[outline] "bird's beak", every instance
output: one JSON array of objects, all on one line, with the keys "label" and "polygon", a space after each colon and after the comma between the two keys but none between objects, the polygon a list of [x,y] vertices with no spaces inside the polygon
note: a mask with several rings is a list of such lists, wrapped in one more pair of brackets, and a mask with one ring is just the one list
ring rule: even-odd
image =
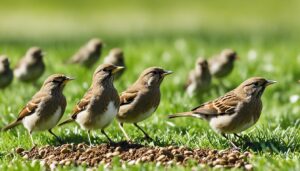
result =
[{"label": "bird's beak", "polygon": [[68,83],[70,81],[75,80],[75,78],[67,77],[66,78],[64,81],[64,84]]},{"label": "bird's beak", "polygon": [[118,66],[116,68],[112,70],[112,74],[114,74],[120,71],[121,70],[122,70],[126,67]]},{"label": "bird's beak", "polygon": [[241,58],[239,56],[235,56],[235,60],[239,60]]},{"label": "bird's beak", "polygon": [[173,73],[172,71],[166,71],[166,69],[162,75],[163,77],[167,75],[169,75]]},{"label": "bird's beak", "polygon": [[269,80],[267,80],[266,86],[267,86],[277,83],[277,81]]}]

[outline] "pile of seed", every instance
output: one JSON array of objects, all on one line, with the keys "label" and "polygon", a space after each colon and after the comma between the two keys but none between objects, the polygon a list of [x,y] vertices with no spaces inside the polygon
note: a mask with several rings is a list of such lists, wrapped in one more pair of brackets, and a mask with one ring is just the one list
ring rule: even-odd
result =
[{"label": "pile of seed", "polygon": [[85,144],[65,144],[57,147],[49,146],[38,148],[34,148],[29,151],[26,151],[22,148],[17,148],[16,152],[21,155],[24,159],[39,160],[44,165],[54,168],[58,165],[84,165],[89,167],[93,167],[102,164],[106,164],[108,167],[111,163],[113,157],[118,157],[121,163],[127,163],[128,165],[132,165],[147,162],[152,162],[157,164],[155,165],[186,165],[189,160],[195,161],[201,166],[206,166],[222,168],[244,168],[247,170],[252,170],[253,166],[247,162],[247,159],[253,155],[248,152],[242,153],[236,150],[220,150],[222,151],[205,149],[192,149],[185,147],[177,147],[173,146],[161,147],[154,147],[144,146],[137,144],[131,144],[123,142],[116,144],[103,144],[91,147]]}]

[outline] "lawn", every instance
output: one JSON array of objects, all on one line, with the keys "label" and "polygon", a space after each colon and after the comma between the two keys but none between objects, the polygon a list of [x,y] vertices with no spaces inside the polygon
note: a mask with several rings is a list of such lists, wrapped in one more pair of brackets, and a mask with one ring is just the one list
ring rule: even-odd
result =
[{"label": "lawn", "polygon": [[[254,157],[249,162],[254,165],[256,170],[300,170],[300,116],[299,99],[300,86],[297,82],[300,77],[299,67],[300,63],[299,39],[289,34],[279,32],[259,34],[244,34],[222,33],[218,34],[208,31],[199,31],[198,33],[186,34],[169,34],[129,36],[118,37],[95,34],[96,37],[101,37],[106,43],[101,59],[93,68],[87,69],[72,65],[65,65],[64,61],[74,53],[88,38],[83,36],[59,41],[50,38],[40,39],[2,39],[0,43],[0,52],[9,55],[13,67],[31,44],[42,47],[46,53],[45,61],[47,70],[37,84],[41,85],[46,76],[55,73],[64,73],[77,79],[68,85],[64,91],[68,104],[64,117],[67,118],[72,109],[88,88],[91,81],[91,77],[96,66],[100,64],[110,48],[119,47],[125,51],[127,70],[120,80],[115,81],[115,86],[120,93],[136,80],[140,72],[144,69],[151,66],[160,66],[166,69],[174,71],[174,74],[166,78],[161,87],[162,99],[159,107],[153,116],[140,124],[153,137],[155,141],[146,141],[142,139],[142,134],[131,125],[125,125],[125,129],[135,142],[150,146],[157,145],[161,146],[174,145],[179,146],[183,145],[194,148],[204,148],[223,149],[230,148],[230,144],[220,136],[213,132],[205,121],[189,118],[180,118],[172,120],[167,119],[168,114],[189,110],[201,103],[215,98],[235,87],[244,80],[253,76],[260,76],[279,81],[276,85],[268,87],[262,98],[264,106],[261,117],[256,125],[242,134],[248,141],[235,139],[243,151],[249,150],[254,153]],[[232,48],[236,50],[240,58],[236,63],[233,72],[223,80],[225,85],[221,85],[219,80],[214,79],[210,91],[197,98],[191,98],[186,95],[182,88],[188,73],[194,66],[194,62],[198,56],[209,57],[224,48]],[[41,165],[23,159],[15,153],[11,153],[15,147],[31,148],[29,136],[23,127],[19,126],[15,129],[5,132],[0,132],[0,170],[41,170]],[[13,84],[6,89],[0,91],[0,112],[1,116],[0,127],[14,120],[20,110],[38,89],[37,87],[14,80]],[[73,123],[65,127],[52,129],[67,142],[88,142],[86,133]],[[49,133],[35,133],[33,137],[39,146],[59,144]],[[118,127],[116,121],[107,128],[107,132],[116,143],[125,139]],[[135,170],[156,169],[165,169],[161,166],[157,168],[154,163],[128,167]],[[106,143],[105,137],[98,131],[91,134],[94,144]],[[172,169],[190,170],[192,166],[184,168],[172,165]],[[121,165],[117,164],[113,169],[117,170],[121,169]],[[67,170],[71,167],[65,167],[60,170]],[[103,169],[103,164],[98,168]],[[76,168],[80,171],[84,168]]]}]

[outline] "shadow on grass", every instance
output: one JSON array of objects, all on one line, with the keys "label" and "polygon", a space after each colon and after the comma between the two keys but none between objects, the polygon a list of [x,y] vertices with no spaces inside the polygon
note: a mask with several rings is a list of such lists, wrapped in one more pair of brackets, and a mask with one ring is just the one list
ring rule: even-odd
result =
[{"label": "shadow on grass", "polygon": [[234,142],[238,142],[239,147],[243,150],[249,150],[249,149],[255,152],[260,152],[279,153],[284,153],[288,151],[298,151],[300,146],[296,144],[294,146],[287,144],[281,140],[275,137],[273,138],[268,138],[252,140],[249,137],[245,136],[244,135],[243,139],[240,139],[237,141]]}]

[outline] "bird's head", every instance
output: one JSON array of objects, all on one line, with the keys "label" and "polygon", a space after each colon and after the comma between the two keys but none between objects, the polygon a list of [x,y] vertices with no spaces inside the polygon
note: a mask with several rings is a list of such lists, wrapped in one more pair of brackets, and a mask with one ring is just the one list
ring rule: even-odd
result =
[{"label": "bird's head", "polygon": [[94,38],[90,40],[87,45],[87,48],[92,51],[97,51],[101,50],[101,49],[103,45],[103,44],[102,40],[101,40],[97,38]]},{"label": "bird's head", "polygon": [[30,60],[31,61],[36,62],[42,60],[42,59],[44,55],[42,49],[38,47],[31,47],[26,53],[26,58],[27,56]]},{"label": "bird's head", "polygon": [[166,76],[173,73],[172,71],[168,71],[163,69],[159,67],[150,67],[143,71],[138,80],[139,82],[140,80],[143,84],[148,86],[149,87],[159,87],[165,76]]},{"label": "bird's head", "polygon": [[207,69],[208,68],[208,64],[207,60],[201,57],[199,57],[196,62],[196,66],[197,70]]},{"label": "bird's head", "polygon": [[98,66],[93,75],[93,82],[97,84],[107,82],[105,81],[109,81],[111,83],[113,82],[114,74],[123,69],[124,69],[124,67],[118,66],[116,66],[112,64],[100,64],[102,65]]},{"label": "bird's head", "polygon": [[268,80],[264,78],[260,77],[253,77],[243,82],[236,90],[239,93],[243,94],[247,97],[256,97],[260,98],[264,91],[266,87],[275,83],[276,83],[276,81]]},{"label": "bird's head", "polygon": [[222,58],[224,58],[224,60],[231,62],[235,61],[235,60],[239,59],[236,52],[234,50],[230,49],[224,49],[221,53]]},{"label": "bird's head", "polygon": [[122,62],[124,57],[123,56],[123,51],[119,48],[113,48],[115,49],[111,49],[109,53],[109,57],[110,56],[117,62]]},{"label": "bird's head", "polygon": [[10,64],[8,57],[4,55],[0,56],[0,64],[5,68],[9,68]]},{"label": "bird's head", "polygon": [[66,76],[62,74],[54,74],[50,76],[44,81],[43,88],[46,88],[48,90],[55,91],[59,90],[63,90],[64,86],[65,88],[66,83],[67,83],[72,80],[74,80],[73,78]]}]

